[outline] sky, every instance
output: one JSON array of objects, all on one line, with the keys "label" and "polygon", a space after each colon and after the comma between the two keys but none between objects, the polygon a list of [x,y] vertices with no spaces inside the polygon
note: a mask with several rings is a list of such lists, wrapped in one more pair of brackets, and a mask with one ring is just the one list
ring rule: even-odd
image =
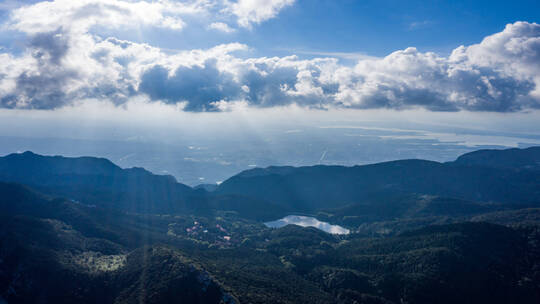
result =
[{"label": "sky", "polygon": [[[25,1],[3,0],[0,5],[0,136],[34,138],[66,138],[74,140],[155,141],[165,144],[181,142],[186,147],[188,139],[222,134],[222,138],[265,138],[308,130],[321,141],[332,139],[321,128],[332,126],[387,130],[377,135],[381,143],[390,139],[423,140],[427,138],[460,146],[448,158],[467,148],[490,146],[511,147],[537,144],[540,133],[540,4],[536,1],[464,1],[228,0],[149,1],[139,0],[85,0]],[[272,161],[288,164],[287,152]],[[59,149],[47,153],[70,154]],[[253,149],[240,145],[236,151]],[[348,149],[345,138],[340,149]],[[430,157],[427,151],[419,156]]]}]

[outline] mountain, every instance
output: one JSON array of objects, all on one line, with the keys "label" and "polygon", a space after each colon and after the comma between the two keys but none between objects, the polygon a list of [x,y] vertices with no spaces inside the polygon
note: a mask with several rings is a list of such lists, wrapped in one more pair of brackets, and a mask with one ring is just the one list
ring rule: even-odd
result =
[{"label": "mountain", "polygon": [[[68,199],[54,198],[18,184],[0,183],[0,301],[11,303],[217,303],[336,303],[340,304],[369,303],[391,304],[397,303],[537,303],[540,299],[540,235],[534,226],[516,229],[485,223],[463,223],[429,226],[388,237],[367,237],[357,234],[342,236],[332,235],[311,227],[307,228],[291,225],[278,229],[270,229],[259,223],[224,214],[220,216],[170,215],[138,215],[76,203]],[[226,241],[219,235],[227,235],[231,241]],[[209,232],[203,236],[202,229]]]},{"label": "mountain", "polygon": [[463,165],[482,166],[496,168],[517,169],[540,170],[540,147],[531,147],[524,149],[520,149],[516,148],[503,150],[480,150],[464,154],[453,163]]},{"label": "mountain", "polygon": [[209,192],[215,191],[217,188],[217,184],[200,184],[192,188],[197,189],[201,189],[206,191]]},{"label": "mountain", "polygon": [[539,267],[540,257],[537,244],[538,234],[515,230],[497,225],[482,223],[461,223],[457,224],[431,226],[407,232],[397,236],[381,238],[367,238],[353,237],[344,242],[337,243],[313,229],[285,227],[274,232],[275,236],[269,242],[267,249],[279,256],[295,270],[318,282],[323,289],[331,293],[344,303],[533,303],[540,299],[539,288],[540,276]]},{"label": "mountain", "polygon": [[173,302],[198,303],[227,303],[222,300],[231,298],[228,303],[234,303],[233,299],[224,292],[220,285],[209,277],[208,273],[191,263],[176,250],[157,245],[129,250],[107,240],[88,238],[64,223],[56,220],[19,217],[3,221],[0,225],[4,232],[0,234],[0,260],[0,299],[8,303],[169,303]]},{"label": "mountain", "polygon": [[482,203],[452,198],[429,195],[411,194],[375,196],[362,202],[349,205],[343,207],[335,208],[322,209],[317,212],[317,217],[322,220],[342,225],[355,227],[363,224],[377,222],[396,220],[405,220],[419,218],[435,217],[442,218],[468,218],[476,215],[503,210],[509,208],[502,204]]},{"label": "mountain", "polygon": [[207,273],[177,251],[158,244],[166,241],[166,223],[161,223],[158,219],[133,216],[113,210],[84,205],[70,200],[49,197],[19,184],[0,183],[0,298],[9,303],[139,303],[167,303],[181,300],[191,303],[219,303],[229,297]]},{"label": "mountain", "polygon": [[26,184],[42,192],[62,196],[91,205],[96,205],[133,212],[144,213],[175,212],[197,209],[196,205],[191,202],[190,197],[197,195],[191,188],[178,182],[171,176],[155,175],[141,168],[122,169],[108,160],[102,158],[86,157],[70,158],[59,156],[43,156],[28,152],[18,154],[11,154],[0,158],[0,181]]},{"label": "mountain", "polygon": [[[467,210],[491,208],[500,203],[513,208],[521,206],[534,207],[540,205],[540,171],[534,168],[540,148],[501,150],[482,150],[460,156],[455,162],[443,163],[421,160],[402,160],[362,166],[347,167],[339,166],[279,167],[257,168],[245,171],[225,181],[210,192],[203,187],[193,189],[178,182],[171,176],[155,175],[141,168],[122,169],[106,159],[88,157],[70,158],[58,156],[43,156],[28,152],[0,157],[0,181],[22,183],[47,194],[64,197],[86,204],[138,213],[190,213],[203,214],[220,210],[228,210],[250,219],[270,220],[295,212],[306,212],[310,213],[353,206],[351,210],[363,210],[363,214],[347,214],[365,219],[370,216],[370,208],[379,213],[378,219],[396,217],[395,210],[403,210],[408,203],[410,209],[422,208],[424,216],[429,213],[426,208],[420,206],[427,200],[418,199],[412,205],[410,195],[438,197],[430,206],[439,201],[439,215],[450,212],[454,216]],[[460,207],[458,202],[471,202]],[[387,209],[386,216],[380,213]]]},{"label": "mountain", "polygon": [[238,213],[248,218],[271,220],[286,213],[287,208],[242,195],[214,195],[201,188],[193,189],[176,181],[173,176],[161,175],[156,175],[141,168],[123,169],[104,158],[86,157],[71,158],[59,156],[43,156],[29,152],[18,154],[11,154],[0,158],[0,182],[9,182],[27,185],[41,192],[52,196],[65,197],[73,201],[88,205],[144,214],[174,213],[179,214],[210,214],[216,210],[226,210]]},{"label": "mountain", "polygon": [[[416,160],[397,161],[365,166],[272,167],[245,171],[225,182],[212,192],[183,186],[170,177],[155,175],[142,169],[122,169],[104,159],[51,157],[26,153],[10,155],[0,159],[0,186],[0,303],[268,303],[335,303],[342,304],[365,303],[387,304],[408,303],[540,303],[540,208],[536,207],[539,189],[538,170],[529,166],[505,167],[460,161],[445,163]],[[351,234],[334,235],[315,228],[290,225],[277,229],[266,227],[264,221],[295,213],[305,209],[317,219],[349,227]],[[515,164],[516,152],[500,156],[509,164]]]},{"label": "mountain", "polygon": [[[454,162],[444,163],[422,160],[400,160],[369,165],[348,167],[338,166],[280,167],[257,168],[245,171],[221,183],[214,193],[219,194],[240,194],[291,208],[300,212],[310,212],[326,208],[337,208],[349,205],[364,203],[374,198],[414,193],[454,198],[463,200],[485,202],[497,202],[512,205],[540,205],[540,171],[531,169],[527,166],[514,168],[491,166],[465,161],[469,156],[463,157]],[[509,153],[505,150],[481,153],[502,154],[496,158],[505,159],[504,164],[520,163],[521,153]],[[526,153],[537,151],[537,149],[527,149]]]}]

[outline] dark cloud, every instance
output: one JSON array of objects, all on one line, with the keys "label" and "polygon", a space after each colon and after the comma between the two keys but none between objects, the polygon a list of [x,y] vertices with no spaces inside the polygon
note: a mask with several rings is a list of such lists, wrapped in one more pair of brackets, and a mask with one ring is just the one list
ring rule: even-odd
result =
[{"label": "dark cloud", "polygon": [[22,107],[22,108],[45,109],[53,109],[58,108],[72,101],[72,96],[67,95],[65,86],[68,82],[78,78],[78,73],[74,70],[65,68],[62,64],[62,59],[66,56],[68,49],[68,43],[61,29],[52,32],[39,34],[30,39],[29,48],[37,62],[37,71],[33,72],[22,72],[16,79],[16,88],[14,92],[5,96],[0,99],[0,104],[5,107],[10,108]]},{"label": "dark cloud", "polygon": [[[376,90],[362,94],[356,102],[350,102],[342,106],[357,108],[379,108],[406,109],[412,107],[421,107],[431,111],[457,111],[461,110],[476,111],[507,112],[519,111],[524,108],[535,108],[540,104],[529,96],[535,88],[534,82],[527,80],[521,80],[498,73],[488,69],[459,71],[450,77],[446,75],[432,75],[427,84],[423,81],[395,81],[389,82],[381,81],[377,83]],[[356,84],[365,85],[365,80],[359,80]]]},{"label": "dark cloud", "polygon": [[291,103],[291,97],[289,97],[281,90],[284,85],[291,87],[296,83],[296,77],[297,71],[292,68],[281,68],[276,70],[270,71],[266,74],[262,74],[256,71],[250,71],[243,76],[243,80],[249,89],[249,93],[247,95],[247,100],[252,104],[264,107],[268,107],[287,104]]},{"label": "dark cloud", "polygon": [[30,40],[29,47],[31,49],[34,51],[33,56],[42,62],[42,64],[47,64],[60,65],[62,59],[66,54],[69,48],[67,39],[65,35],[60,28],[54,32],[42,33],[36,35]]},{"label": "dark cloud", "polygon": [[534,82],[527,80],[519,80],[515,78],[501,75],[492,71],[488,71],[484,70],[480,75],[469,75],[469,77],[464,77],[454,88],[469,97],[469,102],[462,106],[464,109],[474,111],[482,111],[509,112],[521,110],[523,108],[534,107],[535,102],[529,95],[535,88]]},{"label": "dark cloud", "polygon": [[165,68],[161,66],[156,66],[150,69],[142,75],[139,87],[139,91],[148,95],[153,99],[162,100],[172,103],[188,101],[185,111],[194,111],[215,110],[211,103],[223,100],[230,101],[239,98],[242,91],[238,84],[234,81],[231,74],[227,73],[221,73],[216,67],[216,62],[212,60],[205,63],[203,67],[196,66],[192,67],[181,67],[177,69],[172,77],[169,77],[169,71]]},{"label": "dark cloud", "polygon": [[[191,111],[212,111],[217,110],[213,103],[220,101],[229,101],[246,100],[251,106],[270,107],[296,103],[302,105],[314,106],[321,103],[321,99],[308,96],[286,94],[286,89],[294,88],[297,81],[298,68],[293,67],[271,68],[267,66],[258,65],[259,70],[249,69],[240,73],[235,81],[233,73],[219,71],[214,60],[208,60],[203,66],[181,67],[174,71],[173,76],[169,77],[169,70],[162,66],[155,66],[147,71],[142,75],[139,87],[139,92],[146,94],[154,100],[162,100],[169,103],[188,102],[184,110]],[[337,91],[337,85],[324,85],[325,93]]]},{"label": "dark cloud", "polygon": [[23,96],[26,100],[30,101],[29,108],[47,109],[52,109],[60,107],[71,101],[62,86],[70,80],[77,77],[77,73],[74,71],[56,71],[52,69],[43,68],[41,71],[40,75],[28,75],[25,73],[20,75],[17,80],[17,90],[19,96]]},{"label": "dark cloud", "polygon": [[433,111],[458,111],[459,109],[456,104],[449,101],[446,96],[438,92],[423,88],[418,88],[403,86],[396,86],[380,85],[375,93],[368,95],[366,95],[360,104],[348,105],[352,108],[373,109],[382,108],[402,110],[412,107],[421,107]]}]

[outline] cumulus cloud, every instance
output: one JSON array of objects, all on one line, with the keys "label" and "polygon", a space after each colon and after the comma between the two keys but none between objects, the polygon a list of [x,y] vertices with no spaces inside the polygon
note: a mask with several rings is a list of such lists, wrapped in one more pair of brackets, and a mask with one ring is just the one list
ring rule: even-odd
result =
[{"label": "cumulus cloud", "polygon": [[[187,16],[206,15],[212,18],[224,14],[235,18],[240,26],[250,28],[254,24],[258,24],[275,17],[285,7],[293,4],[295,0],[240,0],[236,1],[208,0],[189,0],[185,1],[163,0],[156,1],[142,0],[55,0],[39,2],[32,5],[21,6],[21,2],[8,1],[0,6],[0,10],[12,10],[10,20],[7,24],[7,28],[28,33],[38,33],[44,31],[52,31],[60,27],[80,33],[86,32],[90,28],[97,25],[110,28],[127,27],[152,26],[165,28],[173,30],[182,30],[186,25],[183,17]],[[212,22],[207,25],[209,29],[218,30],[229,33],[235,31],[229,25],[223,22]]]},{"label": "cumulus cloud", "polygon": [[186,110],[198,111],[203,110],[211,110],[211,104],[228,98],[236,98],[241,91],[237,84],[233,79],[233,75],[229,73],[221,73],[217,67],[214,59],[209,62],[205,62],[202,66],[186,67],[182,66],[176,69],[173,75],[169,76],[169,70],[159,65],[155,66],[144,73],[141,78],[141,82],[139,86],[139,91],[148,94],[152,99],[163,100],[174,103],[186,102]]},{"label": "cumulus cloud", "polygon": [[[54,109],[85,99],[104,99],[119,105],[135,98],[145,97],[155,102],[181,105],[185,111],[220,111],[241,107],[270,107],[293,104],[317,108],[399,109],[420,108],[435,111],[456,111],[460,110],[508,112],[540,108],[540,24],[520,22],[507,25],[504,30],[487,37],[478,44],[458,47],[448,57],[418,50],[412,47],[394,52],[382,58],[360,56],[354,65],[343,65],[337,58],[328,57],[305,60],[296,56],[248,58],[239,54],[249,49],[246,45],[235,43],[223,44],[211,48],[179,51],[164,50],[148,44],[100,36],[91,27],[131,27],[137,24],[181,30],[185,23],[183,16],[212,10],[217,2],[198,0],[184,2],[162,1],[157,2],[84,0],[78,1],[56,1],[20,7],[14,10],[4,27],[27,34],[27,40],[23,52],[15,54],[0,48],[0,107]],[[239,25],[249,27],[274,16],[293,1],[262,1],[260,6],[251,6],[255,1],[225,2],[226,7],[237,17]]]},{"label": "cumulus cloud", "polygon": [[208,28],[226,33],[231,33],[235,32],[235,29],[231,28],[228,24],[221,22],[212,22],[208,27]]},{"label": "cumulus cloud", "polygon": [[21,58],[15,58],[7,54],[3,56],[8,64],[0,68],[0,91],[0,105],[9,108],[31,107],[36,108],[55,108],[71,101],[69,84],[78,77],[76,70],[63,65],[62,61],[66,54],[68,49],[66,38],[60,31],[37,34],[28,42],[27,55]]},{"label": "cumulus cloud", "polygon": [[191,14],[203,11],[205,7],[205,1],[178,2],[165,0],[156,2],[115,0],[80,0],[76,1],[66,0],[55,0],[42,2],[16,9],[12,12],[8,28],[29,33],[36,33],[55,30],[59,27],[72,31],[80,33],[86,32],[91,27],[95,25],[106,27],[112,27],[150,25],[178,30],[182,29],[185,24],[181,17],[182,15]]},{"label": "cumulus cloud", "polygon": [[507,111],[515,111],[527,108],[538,108],[540,104],[538,92],[540,71],[540,25],[535,23],[517,22],[509,25],[502,32],[486,37],[481,43],[469,46],[462,46],[455,49],[449,57],[441,57],[434,53],[423,53],[414,48],[397,51],[381,59],[360,60],[353,68],[343,67],[338,69],[328,81],[339,83],[340,88],[335,97],[336,102],[348,107],[369,108],[385,107],[392,108],[403,108],[413,106],[419,106],[432,110],[438,110]]},{"label": "cumulus cloud", "polygon": [[238,24],[243,27],[250,27],[254,24],[258,24],[269,19],[273,18],[284,8],[293,4],[296,0],[238,0],[234,2],[227,2],[227,10],[231,12],[238,17]]}]

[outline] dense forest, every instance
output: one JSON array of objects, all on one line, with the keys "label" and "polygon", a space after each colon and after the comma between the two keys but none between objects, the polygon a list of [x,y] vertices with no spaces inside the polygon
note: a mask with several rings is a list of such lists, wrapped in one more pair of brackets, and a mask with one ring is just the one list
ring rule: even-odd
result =
[{"label": "dense forest", "polygon": [[[239,173],[217,187],[188,187],[167,176],[155,175],[141,168],[123,169],[104,159],[41,156],[29,152],[0,157],[0,303],[388,303],[540,303],[540,148],[502,150],[482,150],[464,155],[449,163],[408,160],[353,167],[326,166],[257,168]],[[288,225],[275,230],[263,224],[289,214],[303,214],[348,228],[352,233],[342,235],[330,234],[316,228]]]}]

